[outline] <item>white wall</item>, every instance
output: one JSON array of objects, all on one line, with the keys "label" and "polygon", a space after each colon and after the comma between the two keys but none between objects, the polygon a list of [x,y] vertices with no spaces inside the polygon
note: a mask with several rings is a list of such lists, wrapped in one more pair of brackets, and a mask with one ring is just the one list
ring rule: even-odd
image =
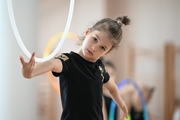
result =
[{"label": "white wall", "polygon": [[[19,59],[19,55],[23,55],[27,60],[27,58],[22,51],[19,46],[17,42],[11,27],[8,14],[7,6],[6,2],[8,1],[6,0],[1,0],[0,3],[0,42],[1,40],[0,47],[0,53],[1,57],[0,62],[0,113],[0,119],[3,120],[36,120],[37,116],[37,105],[36,101],[37,97],[36,90],[36,85],[37,85],[35,80],[27,80],[21,76],[21,65]],[[27,1],[21,0],[15,0],[17,1],[13,1],[13,5],[15,17],[20,34],[22,37],[25,44],[31,52],[36,50],[36,45],[34,45],[37,38],[36,23],[37,16],[36,15],[37,8],[37,4],[36,0]]]}]

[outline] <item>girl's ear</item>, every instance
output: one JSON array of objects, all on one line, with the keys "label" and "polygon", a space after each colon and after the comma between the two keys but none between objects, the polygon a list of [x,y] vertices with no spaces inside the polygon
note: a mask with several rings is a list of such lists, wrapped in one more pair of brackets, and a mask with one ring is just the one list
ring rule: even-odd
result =
[{"label": "girl's ear", "polygon": [[91,30],[91,28],[88,28],[85,33],[85,35],[89,34]]}]

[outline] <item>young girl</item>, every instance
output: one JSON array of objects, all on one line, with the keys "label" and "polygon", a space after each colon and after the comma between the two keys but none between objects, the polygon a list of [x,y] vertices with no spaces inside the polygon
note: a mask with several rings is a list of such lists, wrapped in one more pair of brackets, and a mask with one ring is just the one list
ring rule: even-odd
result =
[{"label": "young girl", "polygon": [[128,111],[124,101],[121,98],[118,92],[117,86],[109,77],[108,73],[106,72],[103,64],[99,58],[107,54],[112,50],[117,47],[121,40],[122,36],[122,30],[121,28],[123,24],[128,25],[130,21],[126,16],[122,16],[124,17],[119,17],[115,20],[108,18],[103,19],[97,22],[92,28],[88,28],[85,33],[85,36],[81,37],[82,41],[83,40],[81,48],[76,52],[64,53],[48,61],[41,63],[36,64],[34,59],[35,53],[33,53],[29,61],[25,62],[22,56],[20,56],[20,60],[22,65],[22,73],[25,78],[31,78],[44,73],[51,71],[54,76],[59,77],[60,83],[60,88],[62,103],[63,110],[61,120],[103,120],[102,109],[102,85],[108,90],[112,97],[116,102],[119,107],[123,112],[122,118],[127,117]]}]

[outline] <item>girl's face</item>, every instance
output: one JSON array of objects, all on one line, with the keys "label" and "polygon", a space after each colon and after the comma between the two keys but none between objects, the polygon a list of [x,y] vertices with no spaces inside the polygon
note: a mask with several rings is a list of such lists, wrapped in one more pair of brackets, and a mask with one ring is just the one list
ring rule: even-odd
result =
[{"label": "girl's face", "polygon": [[94,62],[101,57],[107,54],[111,48],[112,46],[112,44],[106,32],[96,30],[91,32],[90,33],[90,29],[89,28],[86,32],[86,35],[84,41],[83,40],[82,46],[78,53],[85,59],[91,62]]}]

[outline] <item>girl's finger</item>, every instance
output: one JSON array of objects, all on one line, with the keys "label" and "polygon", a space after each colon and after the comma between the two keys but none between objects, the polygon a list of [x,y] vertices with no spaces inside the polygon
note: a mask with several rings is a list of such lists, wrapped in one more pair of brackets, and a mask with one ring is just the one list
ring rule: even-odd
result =
[{"label": "girl's finger", "polygon": [[35,64],[35,61],[34,60],[30,62],[29,64],[32,68]]},{"label": "girl's finger", "polygon": [[120,116],[120,120],[123,120],[124,118],[124,113],[121,109]]},{"label": "girl's finger", "polygon": [[20,61],[23,66],[25,62],[22,56],[20,56]]},{"label": "girl's finger", "polygon": [[29,61],[29,63],[33,62],[34,60],[35,52],[33,52]]}]

